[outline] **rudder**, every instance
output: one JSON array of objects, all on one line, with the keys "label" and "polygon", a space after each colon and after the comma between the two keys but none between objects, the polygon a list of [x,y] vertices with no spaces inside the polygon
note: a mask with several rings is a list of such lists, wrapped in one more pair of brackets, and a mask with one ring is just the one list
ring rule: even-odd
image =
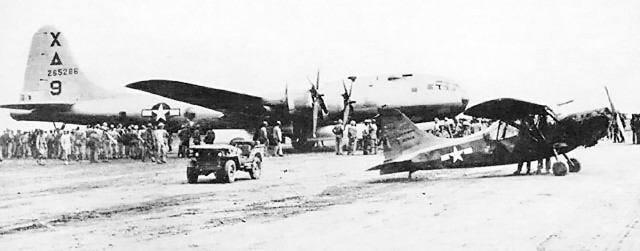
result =
[{"label": "rudder", "polygon": [[441,140],[435,136],[428,134],[420,129],[402,113],[398,110],[394,109],[379,109],[382,137],[385,141],[384,148],[385,163],[391,161],[402,155],[403,153],[410,152],[414,150],[434,144]]},{"label": "rudder", "polygon": [[77,65],[68,49],[68,44],[64,37],[62,32],[50,26],[46,26],[39,29],[33,36],[24,79],[23,89],[20,95],[20,103],[73,103],[79,100],[95,98],[105,95],[105,91],[87,80],[82,71]]}]

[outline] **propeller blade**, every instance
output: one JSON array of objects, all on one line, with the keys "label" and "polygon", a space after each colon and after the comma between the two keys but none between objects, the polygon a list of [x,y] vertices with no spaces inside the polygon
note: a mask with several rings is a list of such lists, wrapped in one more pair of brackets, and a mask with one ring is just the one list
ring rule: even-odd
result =
[{"label": "propeller blade", "polygon": [[314,139],[316,136],[317,124],[318,120],[318,116],[319,106],[316,101],[313,106],[312,123],[312,135]]},{"label": "propeller blade", "polygon": [[320,72],[318,68],[316,79],[316,89],[319,90],[319,86],[320,80],[319,82]]},{"label": "propeller blade", "polygon": [[343,81],[345,80],[342,81],[343,85],[344,92],[343,96],[344,98],[344,95],[348,95],[348,93],[345,82]]},{"label": "propeller blade", "polygon": [[608,98],[608,100],[610,104],[612,112],[613,113],[615,114],[616,112],[615,107],[612,101],[607,87],[606,86],[604,87]]},{"label": "propeller blade", "polygon": [[343,125],[344,125],[348,124],[350,113],[350,112],[352,108],[348,105],[346,106],[345,107],[345,108],[343,112]]},{"label": "propeller blade", "polygon": [[327,108],[323,98],[321,94],[318,98],[318,99],[320,106],[322,109],[323,114],[328,114],[329,112]]}]

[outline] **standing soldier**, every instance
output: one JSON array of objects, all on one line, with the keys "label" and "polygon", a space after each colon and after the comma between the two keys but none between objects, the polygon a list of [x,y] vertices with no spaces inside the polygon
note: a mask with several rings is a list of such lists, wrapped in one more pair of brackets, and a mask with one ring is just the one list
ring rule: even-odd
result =
[{"label": "standing soldier", "polygon": [[268,134],[267,129],[268,123],[265,121],[263,121],[261,125],[261,126],[257,132],[256,138],[255,140],[262,144],[268,145]]},{"label": "standing soldier", "polygon": [[7,134],[6,139],[5,137],[6,143],[7,159],[8,159],[12,158],[13,154],[15,151],[15,137],[12,130],[7,130]]},{"label": "standing soldier", "polygon": [[336,155],[342,155],[342,141],[344,134],[343,120],[341,119],[339,119],[336,124],[332,130],[333,134],[335,135],[335,139],[336,143],[335,142],[336,151]]},{"label": "standing soldier", "polygon": [[282,144],[283,139],[282,135],[282,131],[280,127],[281,126],[281,122],[276,120],[276,124],[273,128],[273,133],[272,131],[274,143],[274,155],[280,156],[280,157],[284,156],[282,149]]},{"label": "standing soldier", "polygon": [[86,146],[86,135],[85,133],[81,131],[79,127],[77,127],[74,132],[74,154],[77,161],[81,161],[84,158]]},{"label": "standing soldier", "polygon": [[198,125],[196,125],[194,130],[191,136],[193,141],[193,145],[200,145],[201,141],[201,133]]},{"label": "standing soldier", "polygon": [[370,154],[372,149],[371,150],[372,145],[371,128],[370,123],[371,125],[371,120],[367,119],[364,122],[365,127],[362,133],[363,138],[362,142],[363,148],[363,154],[366,155]]},{"label": "standing soldier", "polygon": [[117,126],[115,131],[117,136],[117,154],[119,159],[125,158],[127,155],[126,148],[127,148],[125,144],[124,145],[123,137],[125,133],[125,129],[122,124],[119,123]]},{"label": "standing soldier", "polygon": [[378,129],[375,118],[371,120],[370,129],[371,133],[370,134],[372,143],[371,141],[371,143],[373,151],[373,153],[375,156],[378,152],[378,144],[379,146],[378,137]]},{"label": "standing soldier", "polygon": [[347,128],[348,146],[348,155],[353,155],[356,150],[357,138],[357,134],[356,121],[352,120]]},{"label": "standing soldier", "polygon": [[[23,152],[24,148],[22,144],[22,140],[23,134],[20,130],[17,130],[15,134],[13,136],[14,150],[13,152],[15,157],[19,157],[18,158],[22,156],[26,157],[27,156],[27,152]],[[26,131],[25,134],[27,133]]]},{"label": "standing soldier", "polygon": [[213,144],[216,136],[214,131],[210,129],[210,130],[207,131],[205,136],[203,140],[205,144]]},{"label": "standing soldier", "polygon": [[97,158],[99,158],[99,151],[100,137],[98,131],[97,125],[95,126],[89,126],[87,130],[86,131],[86,141],[87,139],[86,145],[89,157],[90,163],[98,163]]},{"label": "standing soldier", "polygon": [[2,136],[0,136],[0,161],[2,161],[3,160],[4,150],[7,149],[7,139],[6,139],[8,135],[8,128]]},{"label": "standing soldier", "polygon": [[118,140],[119,136],[114,125],[112,124],[111,123],[110,127],[106,133],[107,133],[108,142],[110,154],[109,157],[110,159],[114,159],[118,158]]},{"label": "standing soldier", "polygon": [[45,165],[44,160],[44,159],[48,153],[47,148],[47,141],[45,136],[42,130],[37,130],[36,133],[35,141],[35,145],[37,149],[38,156],[36,161],[38,165]]},{"label": "standing soldier", "polygon": [[180,142],[178,154],[179,159],[180,157],[184,158],[188,157],[189,145],[189,140],[191,136],[190,133],[190,128],[189,128],[182,124],[182,128],[178,131],[178,137],[180,140]]},{"label": "standing soldier", "polygon": [[69,162],[69,155],[71,154],[71,150],[72,146],[71,136],[68,131],[63,131],[60,137],[60,141],[61,157],[64,162],[66,166]]},{"label": "standing soldier", "polygon": [[[21,156],[24,158],[35,155],[32,150],[33,148],[32,146],[35,145],[35,139],[33,135],[34,134],[33,132],[29,133],[27,132],[21,133],[18,130],[18,134],[16,136],[16,140],[20,142],[21,150]],[[30,143],[34,144],[30,145]]]},{"label": "standing soldier", "polygon": [[154,135],[153,134],[154,129],[151,123],[149,123],[146,129],[143,134],[143,138],[145,146],[144,148],[145,148],[142,159],[143,163],[145,161],[148,156],[152,162],[156,162],[155,153],[157,150],[155,147]]},{"label": "standing soldier", "polygon": [[160,164],[166,163],[166,157],[168,150],[168,146],[169,136],[168,132],[164,129],[164,125],[163,123],[159,123],[156,130],[153,131],[153,137],[156,149],[157,149],[157,163]]}]

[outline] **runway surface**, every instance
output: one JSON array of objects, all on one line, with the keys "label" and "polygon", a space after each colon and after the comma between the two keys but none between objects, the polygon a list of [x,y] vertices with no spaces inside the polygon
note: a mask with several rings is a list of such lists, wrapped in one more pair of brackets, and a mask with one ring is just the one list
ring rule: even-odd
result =
[{"label": "runway surface", "polygon": [[37,166],[33,160],[11,160],[0,163],[0,250],[349,250],[640,250],[640,169],[637,163],[640,146],[603,142],[595,147],[575,150],[570,154],[582,162],[582,171],[563,177],[549,175],[529,176],[512,176],[516,165],[466,169],[416,172],[414,181],[406,181],[407,173],[379,176],[377,172],[364,172],[367,168],[382,162],[382,156],[336,156],[330,153],[293,154],[282,158],[267,158],[264,163],[262,180],[250,180],[247,173],[239,173],[240,180],[232,184],[216,184],[211,177],[200,176],[199,184],[186,184],[186,159],[171,159],[169,164],[161,165],[124,160],[101,164],[76,163],[66,166],[51,160],[45,167]]}]

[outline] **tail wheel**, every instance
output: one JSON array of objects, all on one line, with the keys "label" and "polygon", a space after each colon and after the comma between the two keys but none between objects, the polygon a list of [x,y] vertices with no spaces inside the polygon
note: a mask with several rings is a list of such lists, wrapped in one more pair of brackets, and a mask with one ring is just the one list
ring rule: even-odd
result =
[{"label": "tail wheel", "polygon": [[573,172],[576,173],[580,171],[581,169],[581,164],[578,160],[574,158],[570,158],[569,161],[569,172]]},{"label": "tail wheel", "polygon": [[261,175],[261,159],[257,157],[255,157],[254,161],[253,159],[252,167],[249,172],[250,175],[252,179],[259,179]]},{"label": "tail wheel", "polygon": [[227,160],[225,164],[224,170],[225,172],[225,181],[229,183],[233,183],[235,180],[236,164],[234,160]]},{"label": "tail wheel", "polygon": [[568,168],[567,170],[567,165],[562,162],[557,162],[553,164],[552,169],[554,175],[557,176],[564,176],[567,174]]}]

